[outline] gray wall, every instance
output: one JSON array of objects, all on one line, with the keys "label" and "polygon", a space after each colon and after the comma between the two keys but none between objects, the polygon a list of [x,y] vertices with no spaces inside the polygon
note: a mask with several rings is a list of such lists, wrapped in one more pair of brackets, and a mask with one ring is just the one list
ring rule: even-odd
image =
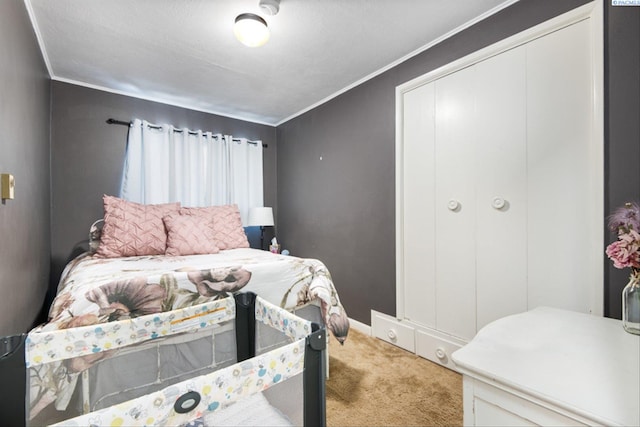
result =
[{"label": "gray wall", "polygon": [[[522,0],[516,4],[317,108],[278,126],[278,197],[280,214],[278,218],[279,240],[296,255],[319,258],[326,262],[349,316],[370,325],[370,309],[395,315],[395,152],[395,86],[507,37],[588,2],[584,0]],[[605,30],[608,34],[607,65],[609,72],[605,85],[609,91],[607,115],[609,124],[605,140],[608,154],[606,192],[609,206],[619,206],[624,200],[640,198],[638,171],[639,149],[638,120],[639,36],[638,14],[640,8],[607,6],[609,22]],[[620,318],[620,290],[626,283],[620,272],[608,269],[604,286],[606,315]]]},{"label": "gray wall", "polygon": [[16,184],[14,200],[0,201],[0,336],[28,331],[36,322],[44,300],[49,272],[49,249],[50,245],[49,226],[49,107],[50,101],[49,78],[23,2],[18,0],[1,0],[0,5],[0,173],[14,174]]},{"label": "gray wall", "polygon": [[[52,265],[51,286],[56,286],[63,267],[76,244],[87,239],[90,224],[103,216],[102,194],[118,195],[126,144],[127,126],[106,124],[106,119],[111,118],[126,121],[136,118],[144,119],[154,123],[170,123],[177,127],[207,130],[255,140],[259,139],[269,146],[264,151],[264,170],[265,206],[276,206],[276,161],[277,147],[274,127],[247,122],[101,91],[71,84],[53,81],[52,86],[51,155],[52,221],[51,227],[52,243]],[[259,244],[259,231],[252,227],[247,229],[252,245]]]},{"label": "gray wall", "polygon": [[[605,206],[607,215],[613,210],[628,201],[640,201],[640,7],[612,7],[609,0],[605,13],[605,22],[607,26],[605,33],[605,167],[606,174],[605,183]],[[621,291],[628,281],[629,269],[614,269],[610,260],[606,260],[606,269],[604,294],[605,304],[605,314],[610,317],[621,318]],[[607,244],[615,240],[615,235],[607,231],[605,235]]]}]

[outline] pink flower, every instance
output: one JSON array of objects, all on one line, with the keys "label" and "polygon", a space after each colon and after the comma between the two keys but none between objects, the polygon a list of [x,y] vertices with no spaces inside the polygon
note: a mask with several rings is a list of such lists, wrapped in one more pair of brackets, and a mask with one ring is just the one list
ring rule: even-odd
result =
[{"label": "pink flower", "polygon": [[618,235],[618,241],[611,243],[606,249],[606,254],[613,262],[615,267],[620,269],[628,267],[636,269],[640,269],[640,234],[632,228],[626,233],[622,233]]},{"label": "pink flower", "polygon": [[86,299],[97,304],[100,308],[99,314],[108,316],[109,321],[127,319],[148,314],[158,313],[162,311],[162,305],[167,293],[164,288],[158,284],[148,284],[145,277],[136,277],[131,279],[111,282],[89,291],[85,295]]},{"label": "pink flower", "polygon": [[187,275],[190,281],[195,284],[200,295],[207,297],[225,297],[234,292],[237,292],[247,284],[251,278],[251,272],[240,267],[223,267],[189,272]]}]

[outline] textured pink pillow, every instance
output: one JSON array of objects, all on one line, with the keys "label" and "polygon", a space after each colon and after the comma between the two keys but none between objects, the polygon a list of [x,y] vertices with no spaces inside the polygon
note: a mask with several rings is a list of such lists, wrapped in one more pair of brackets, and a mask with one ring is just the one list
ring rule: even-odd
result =
[{"label": "textured pink pillow", "polygon": [[172,212],[177,212],[180,207],[180,203],[174,203],[154,205],[145,205],[127,201],[116,197],[104,195],[103,199],[104,211],[104,225],[102,231],[101,240],[96,255],[105,258],[164,254],[166,249],[166,232],[162,218]]},{"label": "textured pink pillow", "polygon": [[198,254],[211,254],[218,253],[219,249],[215,244],[215,235],[212,219],[193,215],[181,215],[174,213],[163,218],[167,231],[167,244],[166,255],[176,256]]},{"label": "textured pink pillow", "polygon": [[212,219],[215,236],[215,243],[218,248],[222,250],[238,248],[249,248],[249,243],[242,224],[238,206],[234,205],[230,205],[214,206],[198,208],[180,208],[180,215],[189,215]]}]

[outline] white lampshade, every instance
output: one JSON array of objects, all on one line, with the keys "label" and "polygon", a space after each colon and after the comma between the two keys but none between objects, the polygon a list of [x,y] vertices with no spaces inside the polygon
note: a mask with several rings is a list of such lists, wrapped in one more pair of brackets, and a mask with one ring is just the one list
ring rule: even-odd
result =
[{"label": "white lampshade", "polygon": [[252,47],[256,47],[264,45],[269,40],[270,34],[266,21],[264,19],[257,15],[249,13],[244,13],[236,17],[234,27],[234,33],[237,39],[246,46]]},{"label": "white lampshade", "polygon": [[271,207],[256,207],[250,209],[248,217],[248,221],[247,226],[274,226],[273,211]]}]

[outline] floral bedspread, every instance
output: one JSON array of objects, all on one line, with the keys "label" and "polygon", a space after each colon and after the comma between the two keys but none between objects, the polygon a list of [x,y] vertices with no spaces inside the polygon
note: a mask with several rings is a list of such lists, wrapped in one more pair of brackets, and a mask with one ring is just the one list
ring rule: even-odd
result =
[{"label": "floral bedspread", "polygon": [[[33,330],[30,334],[34,342],[50,332],[120,321],[187,308],[223,299],[237,292],[254,292],[267,301],[289,310],[311,303],[319,303],[325,323],[338,342],[344,342],[348,334],[349,324],[328,270],[321,261],[280,255],[253,249],[233,249],[214,254],[171,257],[167,256],[149,256],[105,259],[83,254],[70,263],[63,273],[56,298],[49,312],[49,322]],[[57,406],[64,406],[64,394],[68,394],[75,384],[68,376],[57,387],[51,387],[51,381],[59,381],[43,369],[29,386],[41,390],[31,397],[31,417],[54,400]],[[102,351],[96,354],[72,358],[61,362],[66,372],[77,374],[105,356],[107,352]]]},{"label": "floral bedspread", "polygon": [[278,255],[255,249],[233,249],[214,254],[171,257],[167,256],[147,256],[110,259],[82,256],[71,262],[63,274],[56,297],[49,312],[49,322],[40,328],[38,332],[69,328],[137,317],[143,315],[169,311],[223,298],[237,292],[254,292],[266,300],[290,311],[313,301],[319,302],[326,325],[339,342],[345,342],[349,326],[346,313],[340,302],[329,272],[323,263],[317,260]]}]

